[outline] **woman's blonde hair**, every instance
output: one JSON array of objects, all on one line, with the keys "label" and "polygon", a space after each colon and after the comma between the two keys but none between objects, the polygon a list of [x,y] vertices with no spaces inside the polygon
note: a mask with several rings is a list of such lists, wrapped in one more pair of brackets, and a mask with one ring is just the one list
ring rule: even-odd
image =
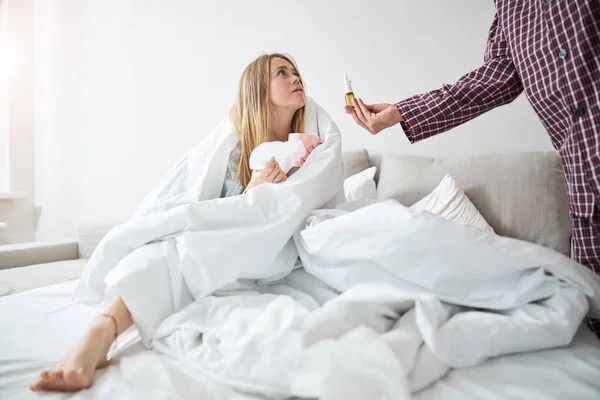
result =
[{"label": "woman's blonde hair", "polygon": [[[252,171],[249,166],[250,155],[254,149],[262,143],[276,140],[271,124],[270,114],[271,110],[270,85],[271,76],[270,69],[270,63],[273,58],[281,58],[291,63],[299,73],[297,66],[291,57],[280,53],[263,54],[249,64],[243,72],[239,84],[237,99],[231,113],[231,119],[235,129],[240,137],[241,145],[241,153],[238,165],[238,175],[241,185],[245,188],[251,180]],[[292,132],[303,133],[305,128],[305,105],[294,113],[291,126]]]}]

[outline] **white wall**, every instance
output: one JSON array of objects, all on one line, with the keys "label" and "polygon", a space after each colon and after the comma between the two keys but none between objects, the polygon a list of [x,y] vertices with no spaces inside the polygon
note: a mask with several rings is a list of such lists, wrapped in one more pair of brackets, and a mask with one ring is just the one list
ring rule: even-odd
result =
[{"label": "white wall", "polygon": [[411,146],[397,127],[373,137],[361,129],[343,112],[343,72],[349,73],[356,95],[368,102],[390,102],[449,83],[482,63],[486,38],[494,13],[493,2],[465,0],[443,1],[380,0],[374,4],[356,0],[306,0],[301,2],[261,0],[248,1],[138,0],[38,0],[36,15],[36,88],[43,92],[36,100],[36,130],[39,138],[36,150],[38,205],[42,207],[38,236],[42,238],[74,234],[77,223],[125,218],[169,167],[227,114],[234,99],[238,79],[245,65],[262,52],[280,51],[290,53],[298,63],[310,94],[328,111],[341,128],[346,149],[365,147],[375,152],[397,152],[445,156],[493,152],[552,150],[550,141],[524,97],[437,138]]},{"label": "white wall", "polygon": [[83,98],[82,93],[84,83],[81,78],[82,70],[81,58],[85,36],[85,15],[88,1],[74,0],[36,0],[33,16],[35,30],[35,123],[36,129],[35,152],[35,179],[36,201],[40,214],[37,229],[38,239],[49,239],[73,236],[82,216],[80,208],[82,190],[80,180],[84,176],[80,170],[80,159],[84,157],[80,147],[81,138],[86,134],[82,125]]}]

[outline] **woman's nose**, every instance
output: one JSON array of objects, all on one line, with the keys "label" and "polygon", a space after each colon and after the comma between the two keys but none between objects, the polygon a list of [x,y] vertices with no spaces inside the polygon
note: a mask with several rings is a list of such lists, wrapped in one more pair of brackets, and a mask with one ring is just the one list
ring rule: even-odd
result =
[{"label": "woman's nose", "polygon": [[300,79],[299,76],[295,75],[293,75],[293,79],[292,83],[295,84],[296,84],[300,83]]}]

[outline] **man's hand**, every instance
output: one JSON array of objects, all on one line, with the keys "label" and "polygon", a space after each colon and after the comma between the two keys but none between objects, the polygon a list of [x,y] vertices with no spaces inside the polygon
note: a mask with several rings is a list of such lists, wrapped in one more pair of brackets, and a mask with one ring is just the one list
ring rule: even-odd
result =
[{"label": "man's hand", "polygon": [[355,122],[374,135],[385,129],[403,121],[404,120],[401,114],[395,105],[386,103],[370,105],[365,104],[361,99],[355,98],[354,103],[355,107],[345,106],[345,111],[353,117]]}]

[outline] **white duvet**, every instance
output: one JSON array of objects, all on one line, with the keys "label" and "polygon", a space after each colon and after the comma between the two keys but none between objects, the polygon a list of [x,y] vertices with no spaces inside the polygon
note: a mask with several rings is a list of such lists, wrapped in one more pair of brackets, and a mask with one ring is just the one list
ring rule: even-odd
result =
[{"label": "white duvet", "polygon": [[[478,365],[493,356],[567,345],[571,341],[585,315],[600,316],[600,279],[588,270],[556,252],[412,211],[392,200],[348,212],[323,208],[341,190],[342,176],[340,133],[325,112],[311,101],[307,132],[318,133],[326,142],[312,153],[305,165],[284,184],[259,186],[245,195],[217,200],[227,157],[237,140],[227,123],[217,128],[205,143],[190,153],[163,181],[128,222],[109,233],[94,254],[78,286],[77,297],[89,303],[107,302],[117,293],[125,300],[145,344],[184,362],[192,370],[240,390],[275,397],[297,397],[329,399],[403,399],[440,378],[450,369]],[[342,294],[326,302],[292,291],[278,292],[276,282],[296,268],[298,255],[306,271]]]}]

